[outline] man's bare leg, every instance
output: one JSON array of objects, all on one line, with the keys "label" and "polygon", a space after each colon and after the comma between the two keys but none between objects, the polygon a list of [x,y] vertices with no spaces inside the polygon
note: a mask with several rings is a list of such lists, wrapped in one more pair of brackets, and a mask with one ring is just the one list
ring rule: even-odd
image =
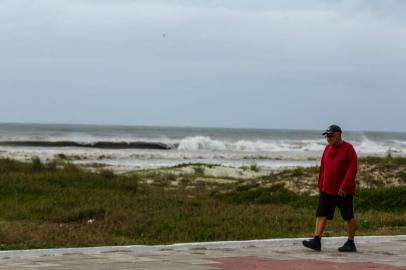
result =
[{"label": "man's bare leg", "polygon": [[316,222],[314,236],[317,236],[321,238],[323,234],[327,221],[326,217],[317,217],[316,220]]},{"label": "man's bare leg", "polygon": [[347,227],[348,239],[350,240],[354,240],[356,228],[356,222],[354,218],[353,218],[347,221]]}]

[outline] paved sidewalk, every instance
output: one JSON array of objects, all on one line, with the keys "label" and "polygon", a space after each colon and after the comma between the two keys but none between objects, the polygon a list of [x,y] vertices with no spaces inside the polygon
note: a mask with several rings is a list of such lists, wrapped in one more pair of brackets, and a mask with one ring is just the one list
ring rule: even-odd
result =
[{"label": "paved sidewalk", "polygon": [[199,243],[179,244],[163,246],[138,246],[61,249],[17,251],[0,251],[0,269],[75,269],[79,270],[84,269],[88,270],[99,269],[153,269],[226,270],[248,270],[252,269],[261,270],[269,269],[278,270],[288,269],[293,270],[300,269],[331,270],[335,269],[346,270],[362,270],[366,269],[383,270],[406,270],[406,236],[395,236],[391,237],[360,237],[356,239],[359,252],[355,253],[341,253],[336,250],[345,240],[345,238],[323,238],[323,252],[314,252],[301,246],[302,239],[285,239]]}]

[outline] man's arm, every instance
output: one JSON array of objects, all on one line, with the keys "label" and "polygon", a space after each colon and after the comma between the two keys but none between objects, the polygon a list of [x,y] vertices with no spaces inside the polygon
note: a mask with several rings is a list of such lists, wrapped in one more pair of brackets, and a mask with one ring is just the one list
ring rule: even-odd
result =
[{"label": "man's arm", "polygon": [[[351,146],[348,152],[347,160],[348,164],[347,170],[343,181],[340,187],[340,191],[339,193],[340,195],[344,195],[349,194],[353,192],[355,187],[355,180],[357,173],[357,165],[358,167],[357,157],[356,153],[353,147]],[[344,193],[345,194],[340,194],[340,193]]]},{"label": "man's arm", "polygon": [[318,181],[317,185],[320,191],[321,191],[322,185],[323,185],[324,177],[324,160],[325,152],[324,150],[320,163],[320,169]]}]

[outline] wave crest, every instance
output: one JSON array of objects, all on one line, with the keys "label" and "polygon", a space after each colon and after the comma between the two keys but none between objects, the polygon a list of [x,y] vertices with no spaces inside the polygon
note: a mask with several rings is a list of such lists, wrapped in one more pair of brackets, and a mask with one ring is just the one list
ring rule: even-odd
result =
[{"label": "wave crest", "polygon": [[205,136],[196,136],[194,137],[187,137],[183,139],[179,142],[178,149],[181,150],[195,150],[193,151],[200,150],[228,150],[224,142],[218,140],[214,140],[209,137]]},{"label": "wave crest", "polygon": [[79,147],[113,149],[155,149],[168,150],[174,148],[175,146],[159,142],[120,142],[102,141],[91,143],[81,143],[73,141],[1,141],[0,145],[5,146],[15,146],[38,147]]},{"label": "wave crest", "polygon": [[267,152],[287,152],[310,151],[323,151],[325,144],[321,141],[316,141],[312,140],[306,141],[264,141],[258,140],[254,141],[248,140],[241,140],[234,142],[229,142],[216,140],[206,136],[196,136],[192,137],[187,137],[181,140],[178,145],[178,150],[183,150],[196,151],[200,150],[225,151],[233,151],[254,152],[258,151]]}]

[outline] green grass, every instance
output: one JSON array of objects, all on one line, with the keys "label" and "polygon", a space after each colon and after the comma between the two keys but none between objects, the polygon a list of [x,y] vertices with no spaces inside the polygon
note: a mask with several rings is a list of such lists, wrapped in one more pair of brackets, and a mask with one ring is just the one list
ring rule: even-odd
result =
[{"label": "green grass", "polygon": [[226,202],[240,204],[261,204],[280,205],[284,205],[293,207],[310,208],[311,205],[315,205],[318,199],[315,197],[300,195],[288,190],[281,185],[277,184],[270,187],[263,188],[256,185],[251,186],[249,185],[243,186],[239,186],[235,189],[231,191],[227,192],[223,192],[218,194],[213,194],[220,200]]},{"label": "green grass", "polygon": [[[317,198],[293,193],[280,184],[264,187],[255,180],[229,185],[215,185],[202,183],[194,185],[189,185],[194,179],[183,179],[184,183],[175,188],[168,183],[180,177],[170,173],[134,173],[126,175],[116,175],[110,171],[102,171],[98,173],[87,172],[60,160],[54,165],[34,160],[31,164],[2,159],[0,165],[0,249],[13,249],[142,244],[164,244],[182,242],[254,239],[280,237],[300,237],[312,235],[314,223],[314,214]],[[359,234],[406,234],[406,187],[389,188],[383,187],[378,189],[360,190],[356,198]],[[327,235],[345,235],[343,223],[339,217],[327,225]],[[313,167],[299,171],[282,172],[283,177],[300,177],[317,173]],[[145,180],[152,178],[158,181],[159,185],[146,184]],[[367,160],[376,165],[384,162]]]},{"label": "green grass", "polygon": [[193,167],[194,173],[195,175],[199,176],[203,176],[205,171],[204,167],[199,166],[197,167]]},{"label": "green grass", "polygon": [[258,164],[254,164],[250,165],[250,170],[255,171],[253,172],[258,172],[259,170],[258,166],[256,165]]}]

